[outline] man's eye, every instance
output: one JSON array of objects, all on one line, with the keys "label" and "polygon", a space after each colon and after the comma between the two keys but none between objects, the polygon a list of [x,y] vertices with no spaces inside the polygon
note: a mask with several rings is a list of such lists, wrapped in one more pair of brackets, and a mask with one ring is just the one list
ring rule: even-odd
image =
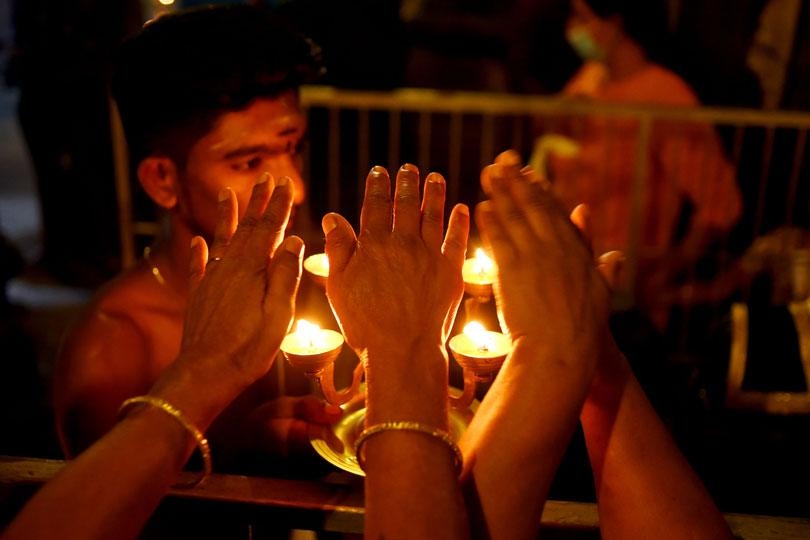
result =
[{"label": "man's eye", "polygon": [[296,156],[303,154],[306,150],[308,146],[308,141],[306,140],[301,140],[292,148],[292,152],[291,153]]},{"label": "man's eye", "polygon": [[262,159],[259,157],[255,157],[246,161],[242,161],[237,163],[233,165],[233,168],[238,171],[251,171],[255,170],[260,167],[262,163]]}]

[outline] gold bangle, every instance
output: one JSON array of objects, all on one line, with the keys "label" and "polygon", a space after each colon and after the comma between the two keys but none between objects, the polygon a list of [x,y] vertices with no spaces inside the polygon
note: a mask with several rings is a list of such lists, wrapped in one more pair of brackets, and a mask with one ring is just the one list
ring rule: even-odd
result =
[{"label": "gold bangle", "polygon": [[201,476],[195,480],[188,483],[175,485],[174,487],[194,487],[200,484],[212,474],[212,461],[210,448],[207,440],[202,432],[192,423],[191,423],[181,411],[165,400],[151,396],[145,395],[127,399],[122,404],[119,410],[119,417],[125,413],[132,405],[139,404],[146,404],[161,410],[168,414],[178,421],[193,437],[200,452],[203,462],[204,469]]},{"label": "gold bangle", "polygon": [[392,421],[376,424],[362,431],[354,445],[355,453],[358,464],[362,470],[365,470],[365,460],[361,451],[364,444],[371,437],[386,431],[410,431],[425,434],[441,441],[447,445],[454,454],[454,463],[457,475],[460,476],[463,468],[463,456],[452,435],[447,431],[416,422],[410,421]]}]

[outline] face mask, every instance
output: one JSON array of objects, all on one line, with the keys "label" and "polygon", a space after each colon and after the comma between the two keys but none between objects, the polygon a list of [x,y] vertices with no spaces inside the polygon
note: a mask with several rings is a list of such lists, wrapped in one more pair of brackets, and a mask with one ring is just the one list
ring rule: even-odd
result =
[{"label": "face mask", "polygon": [[603,61],[605,56],[604,52],[588,32],[588,31],[582,28],[573,28],[565,34],[569,43],[575,51],[583,60]]}]

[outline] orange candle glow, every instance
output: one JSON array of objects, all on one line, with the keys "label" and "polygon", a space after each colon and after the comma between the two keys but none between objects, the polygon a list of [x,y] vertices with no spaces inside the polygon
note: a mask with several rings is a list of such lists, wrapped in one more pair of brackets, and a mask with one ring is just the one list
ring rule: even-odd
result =
[{"label": "orange candle glow", "polygon": [[483,359],[505,357],[510,351],[512,346],[510,338],[503,333],[486,330],[479,322],[473,321],[465,325],[463,332],[451,338],[449,345],[452,351],[456,354],[471,358]]},{"label": "orange candle glow", "polygon": [[486,255],[483,249],[477,248],[475,253],[475,257],[465,260],[462,271],[463,278],[465,283],[488,285],[494,282],[497,275],[497,269],[494,261]]},{"label": "orange candle glow", "polygon": [[299,319],[296,324],[295,331],[290,333],[285,336],[281,344],[281,349],[286,355],[305,356],[310,356],[319,355],[340,348],[344,341],[343,336],[338,332],[327,329],[322,329],[317,325],[303,319]]}]

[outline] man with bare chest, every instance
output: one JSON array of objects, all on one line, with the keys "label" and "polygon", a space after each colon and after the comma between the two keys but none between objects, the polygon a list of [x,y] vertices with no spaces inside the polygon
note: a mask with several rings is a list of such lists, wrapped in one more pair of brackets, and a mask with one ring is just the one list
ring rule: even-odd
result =
[{"label": "man with bare chest", "polygon": [[[318,47],[266,12],[242,5],[199,9],[159,18],[147,24],[140,34],[124,45],[117,60],[111,91],[121,114],[130,153],[141,187],[165,216],[165,232],[138,264],[101,288],[67,337],[58,358],[54,384],[54,401],[58,434],[65,453],[70,457],[88,446],[115,423],[119,405],[128,397],[146,393],[162,371],[176,358],[180,349],[186,302],[191,238],[197,234],[211,240],[216,224],[218,200],[226,186],[236,194],[242,215],[252,188],[257,182],[292,183],[297,205],[307,198],[302,176],[300,150],[306,134],[306,121],[298,105],[297,88],[321,74]],[[227,441],[218,456],[226,462],[233,452],[248,450],[285,454],[296,451],[310,423],[324,424],[336,421],[341,412],[311,397],[270,399],[272,381],[263,379],[242,396],[215,424],[210,435],[212,442]]]}]

